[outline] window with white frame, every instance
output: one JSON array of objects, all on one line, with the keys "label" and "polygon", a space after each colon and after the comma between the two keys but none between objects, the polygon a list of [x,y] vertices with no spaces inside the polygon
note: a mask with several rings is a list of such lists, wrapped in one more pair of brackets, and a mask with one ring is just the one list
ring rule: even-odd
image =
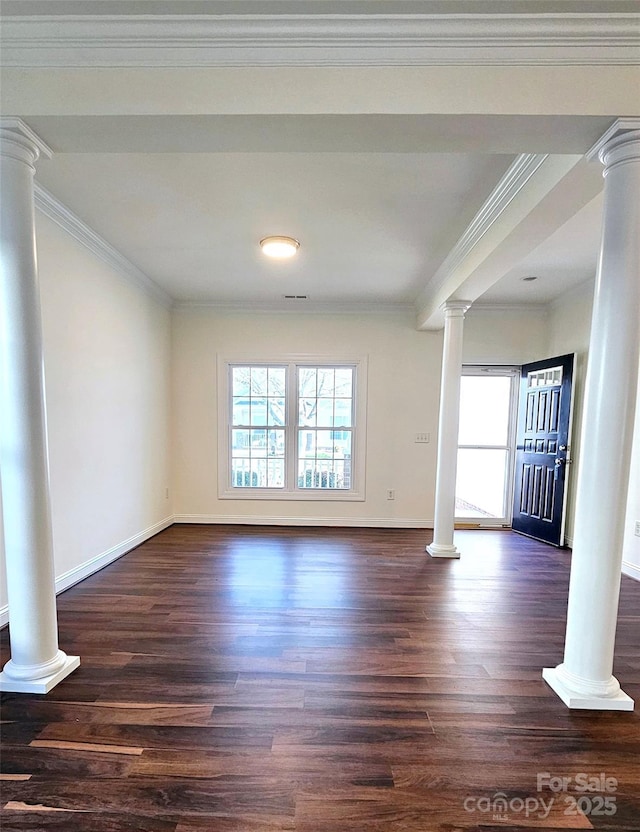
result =
[{"label": "window with white frame", "polygon": [[364,499],[364,463],[366,362],[362,359],[355,361],[289,360],[255,361],[220,361],[219,372],[220,389],[219,428],[220,459],[219,492],[221,497],[287,499]]}]

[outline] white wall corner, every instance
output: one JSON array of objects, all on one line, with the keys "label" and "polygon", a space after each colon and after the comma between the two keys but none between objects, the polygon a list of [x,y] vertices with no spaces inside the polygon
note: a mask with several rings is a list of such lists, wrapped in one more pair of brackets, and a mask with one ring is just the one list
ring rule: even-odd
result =
[{"label": "white wall corner", "polygon": [[172,298],[149,277],[96,232],[52,194],[36,181],[34,187],[34,197],[35,207],[93,254],[112,268],[119,275],[129,283],[144,291],[165,307],[170,308],[173,302]]}]

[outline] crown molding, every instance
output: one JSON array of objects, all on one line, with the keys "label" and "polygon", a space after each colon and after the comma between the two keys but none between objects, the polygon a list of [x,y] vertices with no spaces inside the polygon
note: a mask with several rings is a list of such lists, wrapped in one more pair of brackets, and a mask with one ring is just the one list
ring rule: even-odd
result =
[{"label": "crown molding", "polygon": [[640,13],[600,13],[582,12],[530,14],[507,13],[373,14],[134,15],[4,16],[2,22],[2,65],[16,67],[185,67],[189,66],[404,65],[637,65],[640,61]]},{"label": "crown molding", "polygon": [[545,312],[553,302],[545,303],[536,301],[528,303],[524,302],[498,302],[492,303],[488,301],[484,302],[474,302],[470,308],[468,314],[477,313],[512,312]]},{"label": "crown molding", "polygon": [[520,154],[510,166],[466,229],[451,250],[429,283],[426,291],[430,296],[437,291],[460,265],[505,211],[521,190],[541,166],[547,158],[549,154]]},{"label": "crown molding", "polygon": [[243,302],[178,300],[174,302],[172,308],[176,310],[201,310],[216,311],[221,313],[302,315],[307,314],[356,315],[392,315],[413,316],[415,312],[414,303],[405,303],[339,302],[292,302],[288,304],[284,302],[254,301]]},{"label": "crown molding", "polygon": [[57,224],[72,237],[108,265],[129,282],[150,295],[161,304],[168,308],[172,306],[172,298],[144,273],[79,218],[66,206],[36,181],[34,187],[34,199],[36,208],[42,213]]}]

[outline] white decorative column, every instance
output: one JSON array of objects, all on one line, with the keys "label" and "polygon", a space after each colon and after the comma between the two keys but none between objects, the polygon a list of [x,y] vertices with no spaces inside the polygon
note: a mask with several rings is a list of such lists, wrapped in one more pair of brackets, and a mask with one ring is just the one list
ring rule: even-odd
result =
[{"label": "white decorative column", "polygon": [[442,307],[445,321],[444,326],[443,354],[440,399],[436,480],[434,531],[433,543],[427,546],[426,551],[433,557],[460,558],[460,553],[454,544],[455,496],[458,444],[458,436],[464,317],[472,302],[455,300],[446,302]]},{"label": "white decorative column", "polygon": [[35,244],[33,176],[39,153],[51,154],[46,145],[20,119],[0,119],[0,184],[2,195],[0,203],[0,463],[11,648],[12,657],[0,674],[0,689],[4,691],[46,693],[80,664],[79,657],[68,657],[58,646],[45,413],[41,318]]},{"label": "white decorative column", "polygon": [[640,119],[619,120],[594,148],[604,166],[604,215],[591,330],[577,488],[574,545],[571,568],[564,661],[558,667],[544,669],[543,677],[568,707],[601,710],[633,710],[633,700],[622,691],[612,672],[620,586],[624,526],[637,389],[640,334]]}]

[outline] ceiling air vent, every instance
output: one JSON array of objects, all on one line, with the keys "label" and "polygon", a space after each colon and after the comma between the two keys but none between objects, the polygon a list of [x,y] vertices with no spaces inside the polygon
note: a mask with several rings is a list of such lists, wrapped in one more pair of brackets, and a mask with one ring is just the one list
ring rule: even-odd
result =
[{"label": "ceiling air vent", "polygon": [[308,300],[308,295],[302,295],[286,294],[282,296],[286,300]]}]

